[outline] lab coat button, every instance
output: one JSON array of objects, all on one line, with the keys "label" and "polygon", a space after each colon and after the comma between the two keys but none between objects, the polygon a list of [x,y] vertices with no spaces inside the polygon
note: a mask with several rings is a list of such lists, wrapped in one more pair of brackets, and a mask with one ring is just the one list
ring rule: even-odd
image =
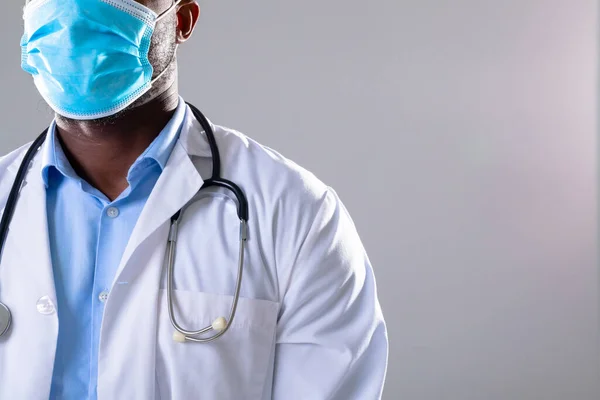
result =
[{"label": "lab coat button", "polygon": [[104,291],[99,294],[99,300],[103,303],[105,303],[107,301],[109,294],[107,291]]},{"label": "lab coat button", "polygon": [[36,307],[37,305],[37,310],[40,314],[45,315],[50,315],[54,313],[55,313],[56,309],[54,304],[50,298],[49,296],[42,296],[37,302]]},{"label": "lab coat button", "polygon": [[111,207],[109,208],[108,208],[106,213],[110,218],[114,218],[118,217],[119,213],[119,209],[115,207]]}]

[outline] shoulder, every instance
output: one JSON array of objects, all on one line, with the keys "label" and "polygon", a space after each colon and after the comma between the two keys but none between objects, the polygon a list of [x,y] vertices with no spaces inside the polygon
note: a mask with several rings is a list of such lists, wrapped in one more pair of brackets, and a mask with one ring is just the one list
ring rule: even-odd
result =
[{"label": "shoulder", "polygon": [[32,142],[30,142],[7,154],[0,157],[0,207],[2,207],[10,190],[22,160]]},{"label": "shoulder", "polygon": [[32,142],[29,142],[12,151],[7,154],[0,157],[0,181],[2,181],[15,175],[19,167],[21,162],[30,146],[31,146]]},{"label": "shoulder", "polygon": [[3,175],[2,174],[6,172],[7,169],[12,169],[13,164],[14,166],[15,164],[18,170],[18,165],[23,158],[28,148],[31,146],[32,142],[29,142],[12,151],[5,155],[0,156],[0,179]]},{"label": "shoulder", "polygon": [[224,176],[229,177],[241,186],[248,195],[265,204],[271,206],[271,210],[285,209],[286,215],[314,215],[329,191],[329,187],[311,172],[272,148],[262,144],[238,131],[220,126],[215,126],[215,133],[219,139],[219,147],[223,148],[222,160]]},{"label": "shoulder", "polygon": [[[335,240],[342,240],[342,235],[338,234],[338,229],[345,229],[350,235],[352,226],[343,206],[336,193],[327,185],[308,170],[275,150],[263,145],[241,133],[230,129],[215,126],[215,133],[221,153],[223,176],[239,185],[247,196],[250,214],[250,231],[259,239],[262,255],[267,264],[272,265],[277,281],[280,302],[287,289],[294,265],[298,262],[304,263],[303,270],[312,269],[317,271],[325,267],[317,261],[312,266],[299,258],[317,251],[320,246],[336,247]],[[354,239],[345,243],[357,244]],[[341,268],[347,272],[347,268],[340,264]],[[318,254],[313,259],[318,261]]]}]

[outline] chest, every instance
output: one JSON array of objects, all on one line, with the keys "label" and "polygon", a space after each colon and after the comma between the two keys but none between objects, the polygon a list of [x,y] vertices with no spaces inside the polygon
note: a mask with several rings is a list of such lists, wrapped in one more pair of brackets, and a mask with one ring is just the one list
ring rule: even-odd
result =
[{"label": "chest", "polygon": [[[151,380],[145,386],[160,399],[197,398],[197,393],[211,393],[205,398],[234,399],[260,399],[271,378],[274,356],[277,317],[279,309],[276,276],[267,262],[259,231],[251,227],[245,247],[244,267],[239,301],[234,319],[225,335],[216,341],[204,344],[187,342],[179,343],[173,340],[174,329],[169,318],[166,288],[166,244],[169,232],[167,224],[141,245],[130,259],[143,270],[131,276],[124,272],[117,280],[106,307],[100,350],[99,394],[107,398],[115,398],[116,394],[100,388],[118,388],[121,395],[127,384],[122,377],[128,375],[132,365],[139,364]],[[232,306],[238,271],[239,227],[235,206],[226,196],[215,193],[199,199],[185,211],[180,225],[173,265],[173,313],[178,323],[186,330],[197,330],[209,325],[220,316],[228,317]],[[114,341],[111,332],[119,332],[119,339]],[[128,332],[126,345],[121,332]],[[148,327],[147,331],[140,334],[140,327]],[[107,357],[102,365],[102,353]],[[135,355],[128,349],[137,349]]]},{"label": "chest", "polygon": [[[124,267],[116,276],[105,305],[100,335],[98,365],[98,395],[100,399],[117,398],[189,398],[260,399],[270,382],[274,356],[277,317],[279,309],[276,274],[268,259],[269,249],[255,225],[249,224],[249,237],[246,246],[241,294],[235,318],[228,332],[217,341],[208,344],[178,343],[171,338],[174,330],[169,318],[166,291],[166,246],[169,233],[169,221],[162,224],[133,250]],[[199,199],[187,209],[180,225],[173,271],[174,286],[173,307],[178,323],[186,329],[195,330],[208,325],[216,318],[228,315],[232,304],[238,264],[239,228],[235,205],[228,197],[217,192]],[[0,365],[16,365],[17,369],[27,368],[32,371],[29,378],[18,378],[23,388],[32,387],[30,379],[45,382],[50,379],[45,369],[52,370],[58,319],[37,314],[29,291],[32,285],[29,274],[14,264],[25,248],[12,241],[25,238],[24,232],[17,231],[7,243],[6,259],[13,261],[10,268],[0,268],[0,287],[2,298],[9,303],[15,314],[15,326],[10,336],[0,346]],[[45,349],[37,354],[35,367],[27,364],[20,354],[28,354],[32,348]],[[7,382],[8,370],[0,367],[0,381]],[[5,386],[6,393],[21,393],[19,388]]]}]

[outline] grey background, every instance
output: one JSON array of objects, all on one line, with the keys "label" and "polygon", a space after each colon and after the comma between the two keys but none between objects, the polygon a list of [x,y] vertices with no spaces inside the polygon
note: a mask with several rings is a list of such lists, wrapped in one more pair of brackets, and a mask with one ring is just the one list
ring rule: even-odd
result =
[{"label": "grey background", "polygon": [[[597,251],[597,189],[596,88],[597,4],[591,0],[457,0],[453,1],[409,0],[266,2],[202,1],[203,13],[194,40],[180,49],[181,90],[186,99],[195,102],[214,122],[238,129],[303,165],[337,190],[351,212],[374,265],[391,345],[385,399],[464,400],[550,399],[565,400],[596,400],[600,398],[599,285]],[[19,70],[22,1],[4,2],[1,75],[0,117],[3,124],[0,147],[2,154],[30,139],[47,124],[52,115],[40,99],[29,77]]]}]

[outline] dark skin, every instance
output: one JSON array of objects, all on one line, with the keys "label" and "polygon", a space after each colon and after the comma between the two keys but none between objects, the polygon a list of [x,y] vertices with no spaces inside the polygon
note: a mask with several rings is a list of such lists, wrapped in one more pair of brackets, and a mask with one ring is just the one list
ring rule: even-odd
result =
[{"label": "dark skin", "polygon": [[[165,64],[170,70],[154,83],[152,90],[125,110],[117,115],[109,118],[91,121],[76,121],[57,115],[57,136],[70,163],[79,176],[107,196],[111,201],[117,198],[129,185],[127,178],[130,167],[159,134],[171,118],[178,104],[177,70],[173,51],[167,51],[176,44],[182,44],[189,39],[199,18],[200,10],[198,3],[194,0],[182,0],[179,5],[157,24],[157,32],[162,27],[162,36],[152,42],[150,53],[155,57],[151,61],[154,68],[154,76],[158,76],[165,68],[159,69]],[[141,4],[160,14],[171,6],[173,0],[136,0]]]}]

